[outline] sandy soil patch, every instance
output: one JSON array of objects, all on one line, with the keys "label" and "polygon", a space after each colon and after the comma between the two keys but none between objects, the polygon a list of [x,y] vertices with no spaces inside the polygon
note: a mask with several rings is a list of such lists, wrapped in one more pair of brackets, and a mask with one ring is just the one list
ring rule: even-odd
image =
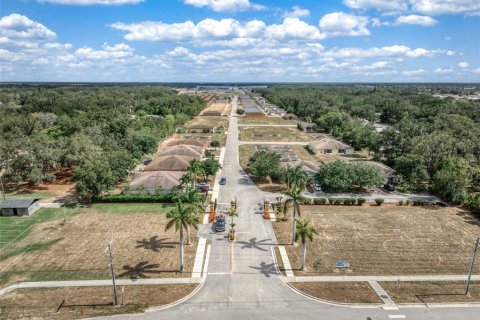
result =
[{"label": "sandy soil patch", "polygon": [[[108,265],[107,258],[104,252],[108,241],[113,240],[115,273],[120,278],[189,277],[192,268],[197,244],[197,232],[192,229],[192,245],[185,247],[185,272],[181,274],[177,272],[179,265],[178,234],[174,230],[164,231],[167,220],[164,209],[159,206],[158,212],[136,212],[129,210],[119,213],[110,213],[106,210],[101,211],[94,208],[81,209],[80,213],[66,219],[48,221],[37,224],[25,238],[8,247],[8,251],[1,251],[7,258],[0,261],[4,285],[11,283],[12,279],[37,281],[46,280],[101,279],[108,278]],[[40,248],[24,254],[8,255],[13,251],[21,252],[22,248],[27,248],[34,245]]]},{"label": "sandy soil patch", "polygon": [[471,282],[469,293],[465,296],[465,282],[404,282],[400,283],[400,288],[397,289],[395,282],[381,282],[380,284],[386,291],[393,300],[397,303],[436,303],[459,302],[480,302],[480,282]]},{"label": "sandy soil patch", "polygon": [[[112,302],[112,287],[82,287],[35,289],[23,289],[12,292],[0,297],[0,318],[11,319],[49,319],[62,320],[119,314],[143,312],[146,308],[169,304],[191,293],[198,284],[174,284],[176,285],[125,286],[124,299],[125,305],[113,307]],[[121,286],[118,286],[118,302],[121,303]]]},{"label": "sandy soil patch", "polygon": [[[458,208],[418,207],[396,206],[364,206],[360,207],[324,206],[302,206],[302,218],[311,219],[320,233],[312,243],[308,243],[307,258],[307,272],[294,271],[299,275],[328,274],[365,275],[449,274],[466,274],[474,244],[480,230],[479,222],[470,213]],[[278,243],[289,244],[291,240],[291,221],[273,223]],[[293,268],[300,268],[301,246],[292,247],[288,244],[286,248]],[[351,269],[341,271],[334,268],[336,260],[350,260]],[[475,273],[480,273],[480,263],[475,266]]]}]

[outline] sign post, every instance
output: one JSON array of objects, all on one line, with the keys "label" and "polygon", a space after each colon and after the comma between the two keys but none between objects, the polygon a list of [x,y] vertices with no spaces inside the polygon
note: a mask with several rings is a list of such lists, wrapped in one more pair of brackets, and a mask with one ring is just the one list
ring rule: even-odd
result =
[{"label": "sign post", "polygon": [[475,262],[476,257],[478,249],[479,249],[480,242],[480,238],[477,238],[475,247],[472,258],[467,279],[465,291],[465,295],[467,295],[469,291],[469,289],[471,278],[472,273]]}]

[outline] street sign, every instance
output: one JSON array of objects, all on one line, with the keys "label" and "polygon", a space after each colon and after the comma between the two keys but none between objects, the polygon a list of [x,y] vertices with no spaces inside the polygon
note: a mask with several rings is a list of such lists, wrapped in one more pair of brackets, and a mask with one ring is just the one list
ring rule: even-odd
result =
[{"label": "street sign", "polygon": [[340,260],[336,261],[336,268],[341,269],[351,268],[350,267],[350,261],[344,260]]}]

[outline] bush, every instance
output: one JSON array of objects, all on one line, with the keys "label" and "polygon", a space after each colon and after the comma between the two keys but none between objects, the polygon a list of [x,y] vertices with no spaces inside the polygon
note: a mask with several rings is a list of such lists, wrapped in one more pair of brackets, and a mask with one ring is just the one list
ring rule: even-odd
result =
[{"label": "bush", "polygon": [[413,202],[413,206],[425,206],[431,204],[430,202],[423,200],[416,200],[414,201]]},{"label": "bush", "polygon": [[384,203],[384,199],[382,198],[376,198],[375,201],[378,206],[380,206]]},{"label": "bush", "polygon": [[409,206],[411,203],[411,201],[410,200],[406,200],[405,205]]},{"label": "bush", "polygon": [[343,199],[339,198],[335,198],[337,199],[334,199],[334,203],[335,205],[339,205],[343,204]]},{"label": "bush", "polygon": [[317,199],[319,200],[319,204],[322,205],[328,204],[327,203],[327,199],[325,198],[319,198],[321,199]]},{"label": "bush", "polygon": [[404,205],[404,201],[402,200],[400,200],[399,203],[400,206],[403,206]]},{"label": "bush", "polygon": [[133,203],[137,202],[144,203],[158,203],[173,202],[173,198],[174,194],[172,192],[167,194],[150,195],[146,194],[126,194],[104,195],[99,195],[93,196],[93,202],[114,203]]},{"label": "bush", "polygon": [[309,146],[311,145],[305,145],[304,148],[306,151],[312,155],[316,154],[315,153],[311,147]]},{"label": "bush", "polygon": [[239,115],[243,115],[245,113],[244,109],[237,108],[236,113]]},{"label": "bush", "polygon": [[328,198],[328,203],[331,205],[333,205],[335,200],[334,198]]},{"label": "bush", "polygon": [[357,203],[360,207],[361,206],[366,203],[366,199],[364,198],[359,198],[357,199]]},{"label": "bush", "polygon": [[357,198],[347,198],[349,199],[345,199],[344,204],[351,205],[355,205],[357,200],[355,199]]}]

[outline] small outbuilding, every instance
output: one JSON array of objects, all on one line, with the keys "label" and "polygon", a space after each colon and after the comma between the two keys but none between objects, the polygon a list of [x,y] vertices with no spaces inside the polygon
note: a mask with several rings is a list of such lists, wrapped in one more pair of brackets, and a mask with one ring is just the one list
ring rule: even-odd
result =
[{"label": "small outbuilding", "polygon": [[40,204],[39,199],[15,199],[13,200],[8,200],[4,201],[1,205],[1,216],[30,216],[35,212],[40,209]]}]

